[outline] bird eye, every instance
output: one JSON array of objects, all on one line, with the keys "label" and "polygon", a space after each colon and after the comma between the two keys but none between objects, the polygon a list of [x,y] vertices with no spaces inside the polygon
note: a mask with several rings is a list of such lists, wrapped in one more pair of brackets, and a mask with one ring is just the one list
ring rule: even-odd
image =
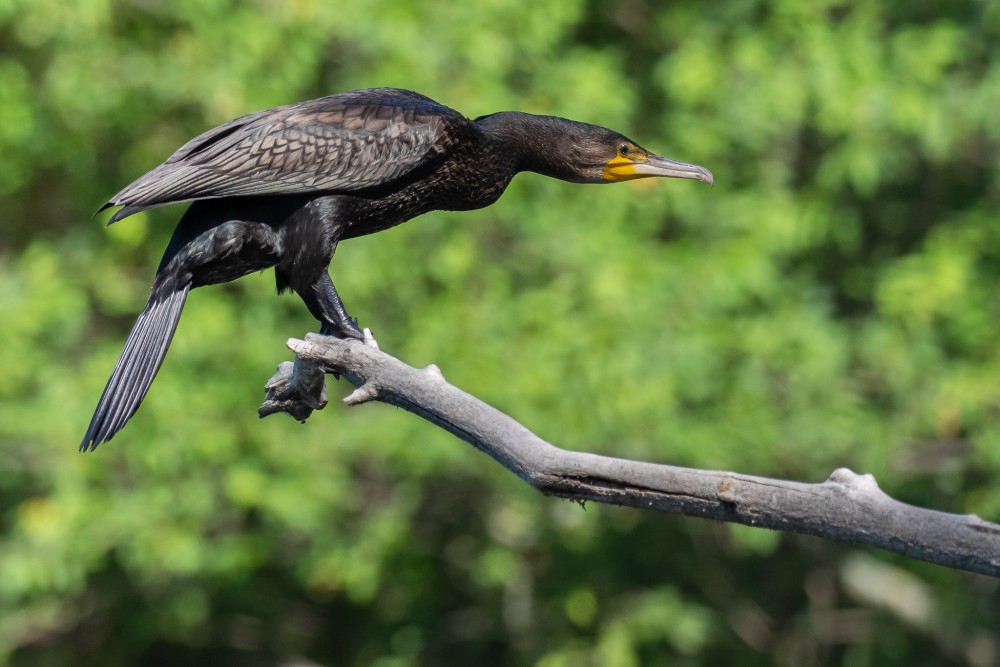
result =
[{"label": "bird eye", "polygon": [[628,144],[622,143],[618,148],[618,153],[621,157],[625,157],[628,155],[630,148]]}]

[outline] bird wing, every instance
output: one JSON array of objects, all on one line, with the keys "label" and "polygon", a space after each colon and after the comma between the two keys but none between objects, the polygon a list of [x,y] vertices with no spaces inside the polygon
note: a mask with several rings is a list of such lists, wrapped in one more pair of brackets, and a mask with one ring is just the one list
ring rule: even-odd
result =
[{"label": "bird wing", "polygon": [[448,126],[466,120],[455,111],[417,93],[396,89],[370,89],[344,93],[249,114],[224,124],[192,139],[161,164],[119,192],[102,207],[125,206],[112,217],[110,224],[136,212],[159,205],[201,198],[321,192],[352,192],[390,183],[446,154],[454,140]]}]

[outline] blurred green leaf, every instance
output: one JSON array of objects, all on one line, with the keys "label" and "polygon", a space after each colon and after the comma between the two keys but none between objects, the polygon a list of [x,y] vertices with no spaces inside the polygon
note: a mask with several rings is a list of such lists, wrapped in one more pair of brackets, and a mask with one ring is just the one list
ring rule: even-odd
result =
[{"label": "blurred green leaf", "polygon": [[[491,402],[554,442],[582,451],[820,481],[839,465],[874,473],[888,493],[930,507],[1000,518],[1000,345],[1000,229],[996,218],[1000,10],[992,3],[777,2],[773,3],[515,2],[456,3],[186,0],[176,3],[0,0],[0,444],[0,662],[21,666],[172,664],[484,664],[591,665],[992,664],[1000,654],[997,587],[958,573],[876,554],[844,560],[845,547],[758,530],[545,499],[446,433],[387,406],[340,407],[346,383],[330,381],[331,405],[306,423],[255,417],[262,384],[288,352],[283,341],[316,327],[297,298],[276,296],[270,273],[193,293],[159,378],[130,426],[91,456],[74,451],[183,207],[163,207],[106,228],[94,209],[193,135],[246,112],[357,87],[395,85],[416,89],[471,116],[514,108],[609,125],[654,151],[712,168],[715,188],[677,181],[590,188],[522,174],[487,211],[436,214],[341,247],[331,269],[350,310],[375,331],[383,348],[415,365],[437,363],[451,382]],[[915,624],[883,594],[901,581],[932,608]]]}]

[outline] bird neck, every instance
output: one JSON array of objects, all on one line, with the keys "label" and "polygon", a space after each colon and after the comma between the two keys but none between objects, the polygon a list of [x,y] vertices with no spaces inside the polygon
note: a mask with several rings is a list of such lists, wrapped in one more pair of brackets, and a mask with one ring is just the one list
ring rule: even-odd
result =
[{"label": "bird neck", "polygon": [[561,118],[517,112],[498,112],[475,120],[476,125],[480,127],[495,153],[513,161],[514,172],[530,171],[563,180],[577,182],[581,180],[570,159],[561,148],[563,124],[571,122]]}]

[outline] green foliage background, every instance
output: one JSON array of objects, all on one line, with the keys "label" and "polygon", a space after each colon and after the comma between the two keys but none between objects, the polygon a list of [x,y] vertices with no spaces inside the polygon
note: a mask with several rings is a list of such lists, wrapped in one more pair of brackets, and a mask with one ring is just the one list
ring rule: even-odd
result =
[{"label": "green foliage background", "polygon": [[713,168],[716,188],[676,181],[589,188],[522,174],[498,204],[482,212],[437,214],[342,246],[332,270],[349,308],[374,330],[383,348],[416,366],[436,362],[452,382],[509,412],[544,437],[570,448],[642,459],[818,481],[839,465],[874,473],[887,491],[913,503],[1000,520],[1000,182],[996,168],[1000,131],[1000,4],[987,2],[777,0],[700,3],[598,0],[441,2],[0,0],[0,661],[15,665],[572,665],[988,665],[1000,663],[998,582],[849,546],[684,518],[546,499],[448,434],[385,405],[346,410],[335,401],[347,388],[331,381],[333,404],[304,426],[280,417],[257,421],[262,384],[288,352],[282,345],[316,326],[296,298],[275,298],[270,274],[192,293],[169,357],[141,411],[114,442],[85,457],[75,450],[182,207],[154,210],[108,229],[90,215],[110,194],[159,162],[190,136],[245,112],[352,88],[385,85],[413,88],[473,116],[506,109],[555,114],[614,127],[659,153]]}]

